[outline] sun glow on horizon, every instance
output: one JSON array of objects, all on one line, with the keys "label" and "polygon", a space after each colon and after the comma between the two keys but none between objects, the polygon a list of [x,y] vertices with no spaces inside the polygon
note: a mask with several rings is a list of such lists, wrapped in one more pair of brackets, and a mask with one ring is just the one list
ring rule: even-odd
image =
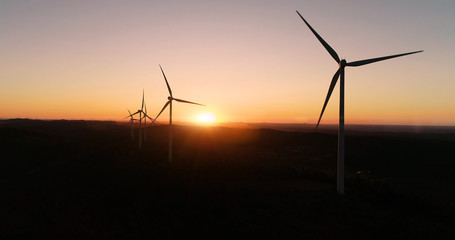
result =
[{"label": "sun glow on horizon", "polygon": [[198,116],[198,120],[201,122],[206,123],[212,123],[216,121],[216,116],[211,112],[206,112]]}]

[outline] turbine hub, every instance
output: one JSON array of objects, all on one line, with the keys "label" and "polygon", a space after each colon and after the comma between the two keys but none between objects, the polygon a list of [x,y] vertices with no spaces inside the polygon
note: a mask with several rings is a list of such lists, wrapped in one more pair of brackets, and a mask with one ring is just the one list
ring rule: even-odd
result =
[{"label": "turbine hub", "polygon": [[345,67],[347,62],[346,61],[345,59],[342,59],[339,64],[340,69],[341,67]]},{"label": "turbine hub", "polygon": [[169,95],[168,100],[173,100],[173,97],[170,96]]}]

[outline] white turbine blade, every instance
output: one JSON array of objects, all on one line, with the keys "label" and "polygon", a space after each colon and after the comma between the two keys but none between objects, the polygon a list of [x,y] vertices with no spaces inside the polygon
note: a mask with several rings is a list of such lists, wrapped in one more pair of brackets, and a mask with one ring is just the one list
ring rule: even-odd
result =
[{"label": "white turbine blade", "polygon": [[206,106],[205,105],[197,103],[184,100],[175,98],[173,99],[179,102],[187,103],[194,104],[202,106]]},{"label": "white turbine blade", "polygon": [[339,68],[333,77],[328,91],[328,92],[319,118],[316,128],[318,128],[320,122],[326,107],[331,95],[339,77],[341,68],[340,70]]},{"label": "white turbine blade", "polygon": [[165,109],[170,103],[170,101],[166,102],[166,103],[162,109],[156,117],[154,121],[156,120]]},{"label": "white turbine blade", "polygon": [[389,59],[403,56],[418,53],[423,52],[423,50],[419,50],[421,51],[417,51],[400,54],[388,56],[375,58],[371,59],[362,60],[351,62],[346,64],[346,66],[354,66],[352,67],[360,66],[372,63]]},{"label": "white turbine blade", "polygon": [[340,58],[339,57],[334,49],[330,47],[330,45],[323,39],[322,38],[310,25],[303,17],[298,11],[296,11],[301,18],[310,29],[320,42],[329,53],[334,59],[338,64],[340,62]]},{"label": "white turbine blade", "polygon": [[166,77],[164,72],[161,66],[162,65],[159,65],[164,78],[170,95],[172,98],[172,92]]}]

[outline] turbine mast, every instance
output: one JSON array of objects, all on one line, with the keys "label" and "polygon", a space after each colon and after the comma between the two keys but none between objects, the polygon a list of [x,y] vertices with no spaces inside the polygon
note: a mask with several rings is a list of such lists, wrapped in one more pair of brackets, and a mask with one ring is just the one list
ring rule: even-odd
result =
[{"label": "turbine mast", "polygon": [[344,75],[345,77],[344,70],[345,67],[342,60],[340,71],[340,99],[339,118],[338,141],[338,147],[337,170],[337,193],[343,196],[344,192],[344,154],[344,125],[345,95],[344,97],[345,91],[345,82]]},{"label": "turbine mast", "polygon": [[147,128],[146,121],[148,115],[147,114],[147,108],[145,103],[145,107],[144,122],[144,141],[145,143],[147,139],[146,136],[146,132]]},{"label": "turbine mast", "polygon": [[140,122],[139,131],[139,150],[141,150],[142,132],[141,134],[142,130],[142,112],[139,112],[140,116],[139,114],[139,124]]},{"label": "turbine mast", "polygon": [[172,101],[173,100],[169,101],[170,112],[169,123],[169,151],[168,155],[169,153],[168,159],[169,157],[169,162],[172,162]]},{"label": "turbine mast", "polygon": [[130,120],[131,130],[131,136],[133,142],[134,140],[134,121],[132,120]]}]

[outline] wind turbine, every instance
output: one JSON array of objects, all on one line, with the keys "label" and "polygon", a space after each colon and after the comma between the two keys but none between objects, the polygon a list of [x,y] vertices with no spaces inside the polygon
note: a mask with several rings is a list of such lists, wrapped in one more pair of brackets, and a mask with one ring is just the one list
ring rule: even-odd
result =
[{"label": "wind turbine", "polygon": [[142,111],[144,110],[144,89],[143,91],[142,102],[141,109],[140,109],[131,115],[132,116],[139,114],[139,149],[141,149],[142,139],[142,120],[145,119],[145,124],[146,122],[146,118],[149,118],[153,123],[153,119],[148,116],[146,112]]},{"label": "wind turbine", "polygon": [[201,106],[205,106],[205,105],[180,99],[174,98],[170,87],[164,72],[161,66],[162,65],[159,65],[164,78],[169,92],[170,96],[168,96],[168,100],[162,109],[156,117],[155,120],[159,117],[161,113],[165,110],[168,105],[169,105],[170,109],[169,124],[169,152],[168,159],[169,157],[169,162],[172,162],[172,101],[174,100],[178,102],[193,104],[199,105]]},{"label": "wind turbine", "polygon": [[331,48],[328,43],[323,40],[321,36],[317,33],[303,17],[297,10],[297,13],[332,57],[337,63],[338,63],[339,67],[333,77],[321,112],[316,128],[317,129],[327,104],[335,86],[339,77],[340,77],[340,96],[339,117],[338,140],[338,150],[337,173],[337,193],[342,195],[344,192],[344,80],[345,80],[344,76],[345,66],[355,67],[402,56],[423,52],[423,50],[387,56],[351,62],[348,62],[344,59],[340,59],[334,49]]},{"label": "wind turbine", "polygon": [[127,109],[129,114],[129,116],[124,117],[126,118],[130,117],[130,120],[129,120],[131,127],[131,135],[133,142],[134,140],[134,121],[138,120],[139,119],[135,119],[131,113],[129,109]]}]

